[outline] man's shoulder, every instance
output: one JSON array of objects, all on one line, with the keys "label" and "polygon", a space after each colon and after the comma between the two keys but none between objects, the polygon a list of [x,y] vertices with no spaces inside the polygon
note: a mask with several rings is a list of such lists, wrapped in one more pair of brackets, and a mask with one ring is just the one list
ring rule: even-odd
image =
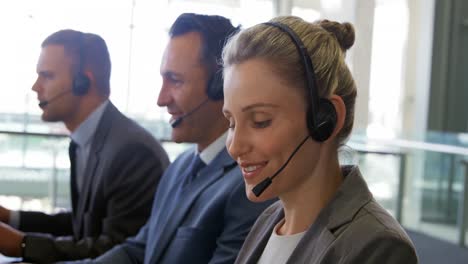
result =
[{"label": "man's shoulder", "polygon": [[[136,154],[140,156],[145,155],[154,159],[160,160],[165,168],[169,163],[169,159],[166,152],[158,140],[148,131],[134,121],[122,114],[116,107],[111,104],[110,103],[103,115],[93,140],[93,150],[102,152],[106,159],[110,161],[123,157],[130,157]],[[153,155],[147,155],[152,153]]]},{"label": "man's shoulder", "polygon": [[[115,106],[111,105],[109,111],[106,111],[106,115],[103,116],[103,118],[108,118],[112,121],[108,124],[113,127],[111,131],[115,133],[123,135],[150,135],[150,132],[146,129],[140,124],[133,119],[120,112]],[[100,123],[105,125],[105,121]]]},{"label": "man's shoulder", "polygon": [[[234,184],[242,182],[242,176],[235,162],[227,153],[224,147],[209,164],[199,172],[205,175],[203,178],[212,183],[209,186],[215,185],[219,182],[223,182],[224,187]],[[196,153],[196,146],[190,146],[175,158],[168,168],[165,173],[170,175],[168,181],[172,183],[177,182],[179,177],[183,175],[185,170],[189,165],[192,160],[194,153]],[[212,179],[216,176],[216,180]],[[233,181],[237,183],[229,183]]]},{"label": "man's shoulder", "polygon": [[102,118],[99,129],[108,130],[108,135],[111,141],[115,144],[125,145],[132,144],[140,144],[148,146],[156,145],[160,145],[159,141],[145,128],[139,124],[134,120],[128,117],[119,111],[114,105],[110,103],[107,109]]},{"label": "man's shoulder", "polygon": [[189,147],[178,155],[177,156],[173,162],[172,164],[176,165],[180,165],[185,163],[189,161],[191,157],[195,152],[195,146],[189,146]]}]

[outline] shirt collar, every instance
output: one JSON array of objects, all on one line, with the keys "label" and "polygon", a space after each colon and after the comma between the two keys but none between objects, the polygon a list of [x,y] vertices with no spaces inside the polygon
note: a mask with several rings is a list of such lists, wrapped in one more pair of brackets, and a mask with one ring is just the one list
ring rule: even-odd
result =
[{"label": "shirt collar", "polygon": [[109,102],[109,100],[106,100],[93,111],[78,127],[70,136],[72,139],[78,146],[83,147],[89,143],[96,130],[100,120],[103,114],[105,109]]},{"label": "shirt collar", "polygon": [[[200,157],[203,162],[208,165],[224,148],[227,137],[227,131],[214,141],[200,153]],[[198,153],[196,149],[195,151]]]}]

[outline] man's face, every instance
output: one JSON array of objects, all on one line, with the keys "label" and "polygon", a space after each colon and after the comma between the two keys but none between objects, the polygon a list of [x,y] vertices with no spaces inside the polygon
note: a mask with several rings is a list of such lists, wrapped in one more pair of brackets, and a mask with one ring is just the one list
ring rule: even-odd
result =
[{"label": "man's face", "polygon": [[[196,32],[191,32],[171,38],[165,50],[162,60],[160,71],[163,80],[161,90],[157,102],[160,107],[167,107],[168,113],[172,115],[171,121],[175,120],[188,113],[207,100],[206,89],[209,74],[201,59],[202,40],[200,34]],[[221,111],[222,105],[222,101],[215,102],[209,101],[192,113],[186,116],[181,123],[172,130],[172,139],[176,142],[188,142],[197,143],[202,148],[207,146],[213,140],[217,137],[216,133],[220,126],[226,124]]]},{"label": "man's face", "polygon": [[71,58],[65,54],[64,46],[59,45],[46,45],[42,50],[38,62],[36,71],[38,75],[37,79],[31,89],[37,93],[37,97],[40,102],[49,101],[46,105],[41,107],[43,111],[42,116],[42,120],[51,122],[62,121],[66,123],[75,117],[78,107],[76,97],[71,95],[72,84],[73,80]]}]

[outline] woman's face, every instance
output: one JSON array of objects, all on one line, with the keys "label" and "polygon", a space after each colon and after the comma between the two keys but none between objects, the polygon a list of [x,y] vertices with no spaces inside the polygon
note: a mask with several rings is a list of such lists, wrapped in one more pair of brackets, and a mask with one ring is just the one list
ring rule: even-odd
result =
[{"label": "woman's face", "polygon": [[319,144],[309,138],[291,160],[284,170],[274,178],[273,182],[259,198],[252,193],[252,188],[265,179],[272,176],[287,160],[294,150],[308,134],[306,122],[306,101],[304,97],[305,93],[301,92],[300,88],[290,86],[274,72],[266,61],[259,59],[251,59],[239,64],[233,65],[225,69],[224,84],[224,106],[223,111],[230,124],[226,145],[230,154],[238,163],[242,171],[246,187],[246,194],[251,201],[262,201],[296,191],[309,177],[317,163]]}]

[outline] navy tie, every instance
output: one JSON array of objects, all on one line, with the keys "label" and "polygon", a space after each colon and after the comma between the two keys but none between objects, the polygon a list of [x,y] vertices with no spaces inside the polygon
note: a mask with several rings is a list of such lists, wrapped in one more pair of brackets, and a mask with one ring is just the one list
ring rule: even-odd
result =
[{"label": "navy tie", "polygon": [[75,212],[77,208],[78,194],[77,181],[76,176],[77,178],[76,171],[76,155],[77,143],[72,140],[70,143],[69,148],[70,168],[70,184],[71,188],[72,204],[74,210],[71,211]]},{"label": "navy tie", "polygon": [[194,181],[198,173],[205,165],[205,164],[200,157],[200,155],[199,154],[195,154],[191,162],[187,168],[187,178],[185,182],[185,185],[187,185]]}]

